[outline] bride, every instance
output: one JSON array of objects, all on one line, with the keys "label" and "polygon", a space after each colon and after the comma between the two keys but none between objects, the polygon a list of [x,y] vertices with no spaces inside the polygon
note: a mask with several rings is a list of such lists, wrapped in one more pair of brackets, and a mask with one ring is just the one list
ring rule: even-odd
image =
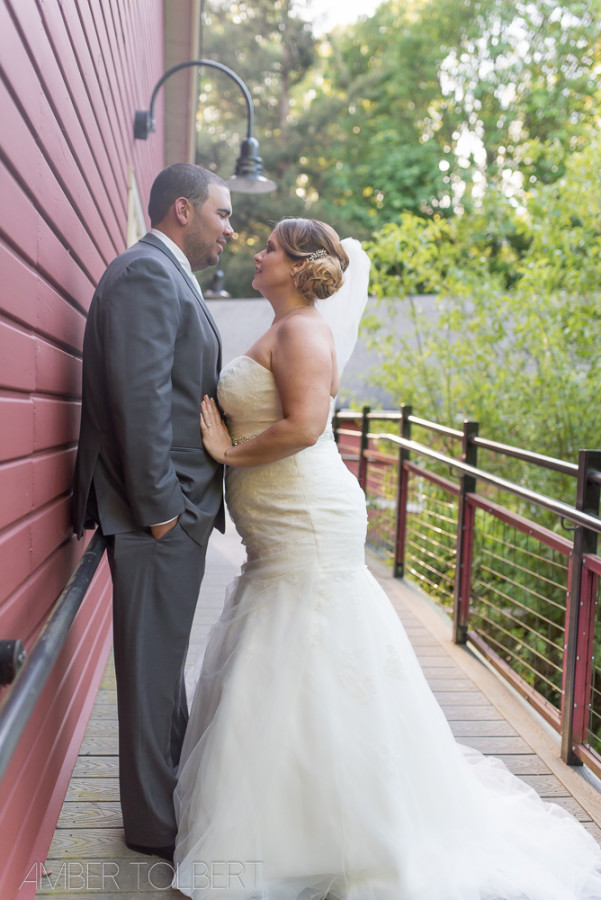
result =
[{"label": "bride", "polygon": [[174,887],[194,899],[225,898],[235,900],[387,900],[592,900],[601,898],[601,853],[592,837],[562,808],[545,803],[501,764],[458,745],[427,684],[397,615],[364,564],[366,513],[364,495],[337,452],[330,424],[341,367],[350,354],[367,293],[368,260],[357,241],[341,241],[331,227],[315,220],[285,219],[278,224],[257,259],[253,285],[270,301],[275,314],[272,326],[246,353],[223,368],[217,398],[225,414],[227,429],[212,398],[203,400],[201,428],[206,451],[227,465],[226,492],[229,510],[246,547],[248,561],[229,590],[222,617],[212,631],[191,710],[175,797],[179,830],[176,845]]}]

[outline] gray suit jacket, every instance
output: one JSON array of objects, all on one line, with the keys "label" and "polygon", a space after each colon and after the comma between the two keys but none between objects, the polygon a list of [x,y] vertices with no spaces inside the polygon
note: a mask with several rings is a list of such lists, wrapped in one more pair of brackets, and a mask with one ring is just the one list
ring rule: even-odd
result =
[{"label": "gray suit jacket", "polygon": [[90,307],[84,338],[82,417],[74,486],[74,530],[78,536],[98,522],[106,535],[144,528],[180,516],[182,526],[197,543],[205,542],[214,524],[223,531],[223,470],[203,449],[200,428],[200,403],[204,394],[215,396],[221,361],[221,347],[217,328],[203,300],[174,256],[161,241],[149,233],[110,264],[99,283]]}]

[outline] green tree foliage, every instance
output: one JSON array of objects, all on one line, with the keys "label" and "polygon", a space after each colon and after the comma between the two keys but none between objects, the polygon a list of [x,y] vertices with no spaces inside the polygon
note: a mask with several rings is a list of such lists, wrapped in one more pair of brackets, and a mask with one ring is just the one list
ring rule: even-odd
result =
[{"label": "green tree foliage", "polygon": [[[349,223],[360,229],[395,219],[404,212],[450,215],[460,202],[471,204],[473,187],[477,199],[488,183],[514,192],[539,180],[552,181],[561,175],[564,157],[577,147],[584,127],[595,118],[597,110],[592,101],[600,58],[601,22],[599,0],[531,3],[512,0],[412,0],[390,0],[379,7],[374,16],[330,37],[321,85],[303,120],[303,132],[314,137],[315,149],[307,152],[310,183],[328,210],[343,206]],[[539,150],[552,139],[562,152],[550,159]]]},{"label": "green tree foliage", "polygon": [[[385,0],[373,15],[317,40],[302,15],[310,0],[207,0],[201,53],[232,67],[251,88],[256,110],[256,129],[266,172],[278,182],[278,193],[255,197],[236,195],[234,223],[240,236],[224,258],[229,289],[248,294],[253,269],[252,256],[261,245],[271,224],[283,215],[308,215],[326,219],[343,233],[366,239],[388,222],[398,223],[405,213],[447,217],[478,206],[489,190],[518,198],[532,186],[561,177],[567,156],[582,146],[586,129],[599,111],[592,92],[600,60],[601,0],[538,1],[512,0]],[[198,161],[226,175],[232,171],[245,130],[245,108],[237,86],[225,76],[200,69]],[[500,238],[488,228],[493,245]]]},{"label": "green tree foliage", "polygon": [[[378,341],[386,341],[386,360],[376,377],[399,401],[412,402],[421,415],[454,425],[464,416],[479,420],[487,437],[531,448],[548,455],[574,460],[579,447],[599,445],[599,373],[601,369],[601,308],[599,290],[601,283],[601,184],[597,174],[601,140],[593,133],[586,148],[568,158],[563,177],[531,192],[523,209],[516,210],[506,196],[489,192],[480,210],[448,219],[404,215],[398,223],[384,226],[368,249],[373,262],[373,289],[380,301],[380,311],[371,323]],[[400,304],[407,308],[412,326],[409,332],[393,333],[385,326]],[[422,310],[424,294],[435,294],[435,315],[427,319]]]},{"label": "green tree foliage", "polygon": [[[303,215],[303,203],[293,192],[287,172],[296,157],[286,149],[285,135],[295,88],[311,66],[314,56],[314,39],[310,27],[299,13],[300,2],[291,0],[256,0],[232,3],[227,0],[214,0],[206,6],[202,31],[201,52],[203,56],[228,66],[245,82],[251,92],[255,114],[255,135],[259,140],[265,173],[278,183],[278,194],[254,195],[234,194],[234,224],[238,238],[229,245],[223,260],[228,290],[240,296],[252,294],[253,255],[261,249],[269,232],[270,225],[284,215]],[[232,79],[206,67],[199,70],[199,107],[197,117],[198,131],[196,161],[226,177],[233,173],[241,142],[246,135],[246,104],[239,88]],[[211,280],[213,272],[207,271],[201,278],[202,285]]]},{"label": "green tree foliage", "polygon": [[420,211],[443,189],[439,147],[425,141],[428,111],[441,95],[437,72],[442,50],[417,29],[413,7],[387,2],[379,8],[374,16],[352,28],[335,32],[322,50],[322,73],[319,85],[301,120],[301,132],[307,136],[303,171],[308,180],[308,195],[326,218],[344,221],[350,230],[366,235],[380,223],[394,218],[406,210]]},{"label": "green tree foliage", "polygon": [[[465,5],[470,12],[462,38],[457,47],[450,48],[441,71],[449,122],[455,122],[455,133],[460,137],[470,133],[481,140],[484,158],[480,166],[486,177],[500,183],[516,172],[526,183],[554,181],[562,174],[564,157],[580,144],[585,128],[596,118],[596,108],[593,99],[597,86],[597,69],[600,59],[600,0],[568,0],[559,4],[553,0],[541,0],[535,4],[523,0],[507,3],[490,3],[486,0],[475,0]],[[546,155],[534,152],[532,145],[545,145],[552,141],[563,151],[550,159]]]}]

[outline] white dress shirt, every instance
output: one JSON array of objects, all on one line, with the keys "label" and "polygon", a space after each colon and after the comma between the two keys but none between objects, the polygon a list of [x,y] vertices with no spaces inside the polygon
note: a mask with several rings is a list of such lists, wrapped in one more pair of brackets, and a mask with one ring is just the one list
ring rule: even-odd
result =
[{"label": "white dress shirt", "polygon": [[184,270],[189,276],[195,288],[200,296],[202,295],[198,282],[192,271],[190,263],[182,249],[170,238],[164,233],[158,229],[152,228],[150,233],[163,242],[175,257]]}]

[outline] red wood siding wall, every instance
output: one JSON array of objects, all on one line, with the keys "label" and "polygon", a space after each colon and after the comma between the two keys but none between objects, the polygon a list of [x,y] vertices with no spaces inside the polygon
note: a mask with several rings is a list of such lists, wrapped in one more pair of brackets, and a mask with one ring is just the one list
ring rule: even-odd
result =
[{"label": "red wood siding wall", "polygon": [[[0,638],[21,638],[31,647],[85,546],[71,537],[70,489],[79,418],[82,339],[86,312],[96,283],[108,262],[126,247],[129,166],[133,166],[144,206],[153,177],[163,165],[162,119],[159,110],[157,133],[147,142],[133,142],[133,111],[146,107],[153,87],[163,71],[163,1],[153,0],[0,0],[0,373]],[[35,894],[35,884],[23,880],[45,856],[110,645],[110,588],[107,566],[103,563],[0,789],[0,898],[26,900]]]}]

